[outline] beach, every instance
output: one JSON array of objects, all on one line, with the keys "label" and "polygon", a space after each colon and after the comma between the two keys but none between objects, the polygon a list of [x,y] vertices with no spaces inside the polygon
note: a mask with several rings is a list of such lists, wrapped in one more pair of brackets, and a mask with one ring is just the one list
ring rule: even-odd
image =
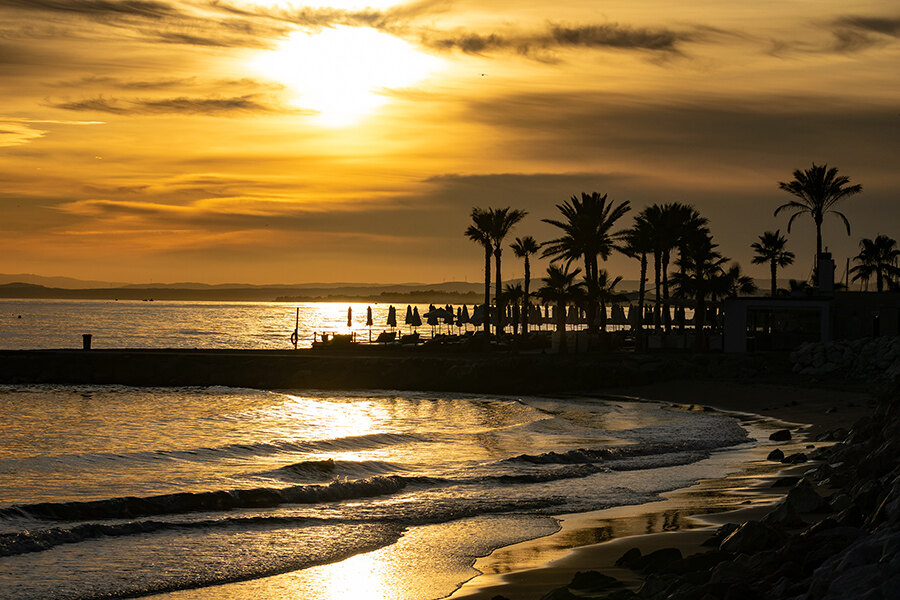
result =
[{"label": "beach", "polygon": [[689,487],[666,493],[661,501],[634,506],[625,506],[575,515],[560,515],[561,530],[549,536],[500,549],[476,561],[474,566],[482,574],[470,580],[451,596],[455,599],[488,600],[500,596],[515,600],[538,600],[556,588],[566,586],[578,572],[598,571],[619,581],[628,589],[637,591],[644,579],[632,570],[615,564],[630,549],[637,548],[645,555],[666,548],[677,548],[684,557],[710,549],[702,545],[721,525],[763,518],[789,490],[790,483],[778,484],[779,480],[802,474],[810,465],[785,465],[765,459],[773,447],[781,448],[787,454],[809,448],[813,439],[824,432],[851,423],[871,413],[874,399],[870,393],[850,390],[851,386],[807,386],[701,381],[677,381],[618,390],[627,396],[689,405],[710,406],[729,411],[762,415],[792,430],[795,436],[791,442],[761,446],[748,451],[729,455],[737,472],[722,479],[704,481]]}]

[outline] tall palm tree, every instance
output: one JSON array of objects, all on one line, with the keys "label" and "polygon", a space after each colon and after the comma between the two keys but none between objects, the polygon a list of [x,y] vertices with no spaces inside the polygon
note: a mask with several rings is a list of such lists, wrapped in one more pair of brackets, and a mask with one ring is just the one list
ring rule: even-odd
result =
[{"label": "tall palm tree", "polygon": [[566,321],[566,305],[571,300],[576,300],[582,295],[582,284],[574,282],[581,272],[580,267],[570,272],[569,265],[564,265],[563,269],[551,264],[547,269],[547,276],[541,279],[545,284],[536,292],[542,301],[548,303],[556,303],[556,314],[557,320],[556,329],[560,339],[559,351],[564,354],[567,350],[565,333]]},{"label": "tall palm tree", "polygon": [[490,227],[488,231],[490,239],[493,245],[493,252],[495,259],[496,311],[495,328],[496,336],[503,335],[504,311],[502,293],[501,258],[503,247],[503,241],[513,227],[527,215],[526,211],[506,207],[499,209],[491,209]]},{"label": "tall palm tree", "polygon": [[530,262],[529,257],[536,254],[540,248],[540,246],[533,236],[526,236],[524,237],[517,237],[512,245],[510,246],[516,256],[524,259],[524,299],[522,313],[522,335],[528,334],[528,326],[530,307]]},{"label": "tall palm tree", "polygon": [[618,249],[627,256],[640,260],[640,274],[638,304],[636,329],[641,332],[643,325],[643,314],[646,291],[648,255],[653,252],[653,242],[649,225],[642,215],[635,216],[633,227],[623,233],[623,242]]},{"label": "tall palm tree", "polygon": [[776,280],[777,268],[788,266],[794,262],[795,254],[786,249],[787,238],[780,234],[780,230],[776,229],[776,232],[766,231],[759,237],[759,241],[751,244],[751,248],[755,251],[756,256],[751,260],[755,264],[760,264],[769,263],[771,272],[771,296],[774,297],[777,293],[777,285]]},{"label": "tall palm tree", "polygon": [[671,261],[671,254],[676,248],[681,256],[685,253],[684,248],[694,236],[708,234],[707,221],[693,206],[675,202],[676,203],[654,204],[644,209],[639,216],[646,224],[652,243],[654,262],[654,281],[656,298],[654,305],[654,326],[658,330],[665,326],[667,332],[671,327],[669,280],[668,267]]},{"label": "tall palm tree", "polygon": [[727,260],[715,248],[719,245],[712,243],[712,237],[708,235],[699,235],[693,237],[689,243],[685,245],[684,252],[680,253],[678,261],[681,268],[680,272],[674,274],[673,278],[679,295],[686,297],[693,297],[695,301],[695,311],[694,322],[696,334],[695,346],[699,349],[703,347],[703,330],[705,323],[707,306],[706,301],[707,297],[722,293],[724,280],[722,266]]},{"label": "tall palm tree", "polygon": [[[630,210],[630,203],[626,201],[616,204],[608,199],[608,195],[595,192],[591,194],[582,193],[580,201],[575,195],[568,201],[555,206],[563,217],[563,220],[547,219],[541,220],[562,230],[563,235],[547,242],[543,245],[542,257],[552,257],[552,262],[563,260],[568,267],[575,260],[583,259],[585,276],[590,296],[596,296],[598,269],[598,259],[606,260],[615,248],[615,243],[621,236],[622,232],[612,232],[615,222]],[[589,331],[597,332],[596,317],[597,303],[591,298],[586,305]]]},{"label": "tall palm tree", "polygon": [[885,281],[892,287],[900,278],[900,267],[897,262],[900,258],[900,251],[895,240],[886,235],[878,235],[874,240],[865,238],[860,241],[860,252],[853,260],[860,263],[849,270],[853,275],[852,281],[863,280],[867,286],[873,274],[876,278],[876,288],[878,292],[883,292]]},{"label": "tall palm tree", "polygon": [[813,220],[816,228],[816,247],[815,264],[818,265],[818,257],[822,252],[822,238],[821,229],[824,216],[828,213],[833,213],[841,219],[850,235],[850,225],[846,216],[833,208],[837,203],[862,191],[862,186],[858,184],[850,185],[849,177],[837,175],[838,169],[834,167],[829,169],[827,165],[817,165],[813,163],[811,168],[802,171],[798,169],[793,172],[794,178],[788,182],[779,182],[778,187],[799,198],[779,206],[774,212],[775,217],[784,210],[793,211],[788,223],[788,234],[795,218],[804,214],[809,214]]},{"label": "tall palm tree", "polygon": [[467,238],[479,244],[484,248],[485,256],[484,272],[485,276],[484,287],[484,330],[486,334],[490,334],[490,321],[488,317],[490,304],[491,262],[491,257],[493,249],[490,234],[492,222],[492,210],[473,207],[471,213],[472,224],[466,229],[465,234]]}]

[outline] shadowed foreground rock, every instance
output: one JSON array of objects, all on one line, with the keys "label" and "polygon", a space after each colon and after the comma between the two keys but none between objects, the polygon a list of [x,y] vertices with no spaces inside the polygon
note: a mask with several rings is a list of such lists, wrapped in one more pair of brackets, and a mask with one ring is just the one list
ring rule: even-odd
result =
[{"label": "shadowed foreground rock", "polygon": [[[900,388],[896,388],[879,402],[874,418],[860,419],[849,432],[838,432],[835,437],[846,437],[846,441],[812,453],[810,458],[824,462],[798,481],[775,509],[762,520],[723,526],[704,544],[716,549],[684,558],[675,549],[661,550],[643,558],[637,549],[628,550],[616,564],[645,574],[645,582],[636,593],[612,585],[590,594],[580,593],[572,584],[549,593],[545,598],[584,598],[616,600],[841,600],[853,599],[888,600],[900,597]],[[825,497],[817,489],[835,489]],[[659,560],[647,560],[657,553]]]}]

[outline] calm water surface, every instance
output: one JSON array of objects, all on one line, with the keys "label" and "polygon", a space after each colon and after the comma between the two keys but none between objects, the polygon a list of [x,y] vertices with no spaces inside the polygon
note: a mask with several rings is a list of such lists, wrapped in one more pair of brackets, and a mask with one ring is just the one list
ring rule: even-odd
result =
[{"label": "calm water surface", "polygon": [[[709,456],[754,444],[752,426],[717,413],[689,412],[641,402],[395,392],[264,391],[227,388],[133,388],[118,386],[1,386],[0,403],[0,597],[21,600],[132,597],[164,592],[171,599],[226,597],[241,586],[209,587],[242,580],[253,584],[251,598],[422,600],[446,596],[474,573],[471,560],[502,545],[549,534],[558,528],[554,515],[654,500],[660,492],[724,474],[724,463]],[[337,571],[320,566],[345,560],[349,570]]]},{"label": "calm water surface", "polygon": [[[299,347],[310,347],[315,333],[355,333],[361,341],[368,341],[370,328],[374,339],[382,330],[391,330],[387,323],[388,304],[335,303],[223,302],[77,300],[0,300],[0,349],[36,349],[81,348],[82,334],[91,333],[94,348],[219,348],[242,349],[292,349],[290,337],[294,330],[299,307]],[[406,310],[405,306],[396,306],[398,323],[405,333],[412,332],[411,328],[403,323]],[[366,326],[366,310],[370,305],[373,312],[373,326]],[[416,328],[423,336],[430,335],[432,328],[427,325]],[[348,308],[352,311],[351,327],[347,326]],[[429,305],[415,305],[423,314]]]}]

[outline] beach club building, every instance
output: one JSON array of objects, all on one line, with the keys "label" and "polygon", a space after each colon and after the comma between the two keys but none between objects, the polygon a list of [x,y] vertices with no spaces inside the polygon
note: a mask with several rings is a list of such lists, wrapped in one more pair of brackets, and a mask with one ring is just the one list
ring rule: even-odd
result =
[{"label": "beach club building", "polygon": [[739,352],[769,350],[791,350],[803,343],[900,335],[900,292],[863,292],[833,291],[833,265],[829,256],[820,257],[820,266],[830,265],[831,269],[821,269],[823,275],[819,288],[802,295],[767,297],[739,297],[726,299],[724,306],[724,330],[723,351],[728,352]]}]

